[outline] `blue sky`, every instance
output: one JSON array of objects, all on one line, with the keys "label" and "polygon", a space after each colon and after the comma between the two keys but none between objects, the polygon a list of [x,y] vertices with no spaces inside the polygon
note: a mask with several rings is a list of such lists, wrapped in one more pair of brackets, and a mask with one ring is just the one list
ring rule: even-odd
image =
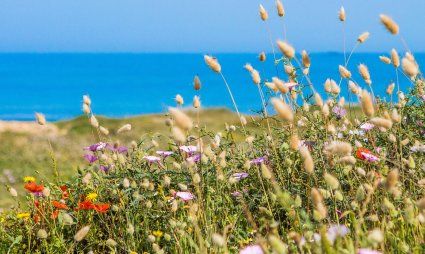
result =
[{"label": "blue sky", "polygon": [[402,33],[413,52],[425,51],[425,14],[425,0],[306,0],[283,0],[287,14],[283,21],[275,15],[274,0],[150,0],[1,0],[0,5],[0,52],[256,52],[270,49],[265,24],[258,18],[258,6],[261,2],[270,13],[270,26],[274,40],[283,37],[283,23],[287,28],[288,40],[298,49],[306,49],[312,52],[325,51],[342,51],[341,25],[337,19],[338,8],[343,4],[347,12],[347,46],[352,46],[358,34],[368,30],[371,34],[370,40],[358,51],[387,51],[393,47],[402,48],[399,40],[386,33],[378,21],[378,14],[383,13],[389,14],[399,23]]}]

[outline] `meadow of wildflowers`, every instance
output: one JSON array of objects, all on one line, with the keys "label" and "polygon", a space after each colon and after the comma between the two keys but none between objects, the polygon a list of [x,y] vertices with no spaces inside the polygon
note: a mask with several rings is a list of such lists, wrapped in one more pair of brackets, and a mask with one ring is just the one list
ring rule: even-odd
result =
[{"label": "meadow of wildflowers", "polygon": [[[190,116],[183,108],[184,100],[181,95],[176,96],[176,106],[169,108],[165,124],[168,130],[166,135],[158,135],[129,142],[124,145],[116,140],[136,127],[128,123],[111,133],[107,125],[93,115],[90,96],[83,96],[83,110],[98,142],[83,147],[86,163],[71,180],[63,180],[54,160],[54,145],[48,141],[54,166],[49,180],[38,177],[36,172],[21,179],[25,194],[10,186],[1,195],[10,195],[15,201],[14,205],[0,214],[0,253],[241,253],[245,254],[280,253],[425,253],[425,141],[424,78],[412,53],[399,33],[399,26],[388,15],[380,15],[380,21],[386,29],[405,45],[406,51],[402,56],[394,50],[381,58],[383,64],[393,64],[396,76],[411,81],[409,91],[399,91],[397,83],[388,85],[386,98],[374,97],[373,74],[362,64],[355,70],[346,69],[352,53],[368,39],[369,33],[365,32],[358,37],[354,49],[341,62],[339,80],[328,79],[324,83],[327,99],[319,95],[309,77],[310,60],[307,51],[298,52],[285,40],[278,40],[271,47],[280,51],[270,60],[262,53],[245,67],[258,89],[263,108],[262,115],[253,117],[240,114],[231,90],[218,59],[208,55],[204,57],[206,63],[227,88],[240,122],[224,125],[222,131],[214,132],[200,119],[201,102],[198,96],[194,97]],[[255,66],[261,63],[276,65],[276,77],[261,77]],[[278,0],[273,16],[284,19],[285,9]],[[271,16],[261,5],[259,11],[261,20],[266,23]],[[201,77],[194,78],[194,91],[202,90]],[[39,125],[46,126],[46,119],[39,113],[35,116]],[[346,11],[342,7],[338,16],[340,22],[346,22]],[[363,80],[354,80],[351,74],[358,70]],[[357,100],[345,102],[344,93]]]}]

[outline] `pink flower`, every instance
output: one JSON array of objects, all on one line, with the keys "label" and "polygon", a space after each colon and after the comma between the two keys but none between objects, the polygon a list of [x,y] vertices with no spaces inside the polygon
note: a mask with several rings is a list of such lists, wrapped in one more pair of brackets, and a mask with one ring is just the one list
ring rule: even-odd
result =
[{"label": "pink flower", "polygon": [[284,84],[289,88],[287,89],[291,90],[295,87],[299,85],[297,83],[289,82]]},{"label": "pink flower", "polygon": [[259,165],[266,162],[267,160],[268,159],[264,156],[257,158],[250,161],[250,163],[255,165]]},{"label": "pink flower", "polygon": [[191,154],[197,151],[197,149],[198,151],[197,146],[182,146],[178,147],[181,148],[179,149],[189,154]]},{"label": "pink flower", "polygon": [[193,199],[195,198],[193,194],[189,192],[177,192],[176,191],[175,196],[180,198],[184,201],[188,201]]},{"label": "pink flower", "polygon": [[239,197],[243,195],[238,191],[235,191],[230,194],[234,197]]},{"label": "pink flower", "polygon": [[256,245],[251,245],[244,248],[245,249],[240,250],[239,254],[262,254],[264,253],[261,247],[262,246]]},{"label": "pink flower", "polygon": [[382,254],[381,252],[369,249],[359,249],[357,253],[360,254]]},{"label": "pink flower", "polygon": [[144,156],[143,158],[149,162],[150,163],[158,162],[162,159],[160,157],[154,156]]},{"label": "pink flower", "polygon": [[349,233],[351,231],[344,225],[332,225],[328,230],[326,235],[329,241],[333,244],[337,237],[343,237]]},{"label": "pink flower", "polygon": [[372,130],[375,126],[376,125],[366,122],[362,124],[361,123],[360,128],[365,131],[369,131]]},{"label": "pink flower", "polygon": [[175,153],[171,151],[156,151],[156,154],[165,158]]},{"label": "pink flower", "polygon": [[107,144],[108,143],[100,142],[86,147],[85,146],[84,150],[92,151],[93,152],[100,151],[106,148]]},{"label": "pink flower", "polygon": [[199,162],[201,158],[201,154],[197,153],[199,154],[196,154],[192,156],[187,158],[186,160],[189,162],[195,163]]},{"label": "pink flower", "polygon": [[87,161],[91,164],[99,159],[98,158],[98,157],[94,155],[90,154],[85,154],[84,157]]},{"label": "pink flower", "polygon": [[249,174],[245,172],[241,172],[239,173],[235,173],[232,175],[235,179],[239,181],[243,179],[248,177],[249,175]]},{"label": "pink flower", "polygon": [[380,160],[377,156],[374,155],[369,153],[365,153],[363,152],[362,154],[366,161],[371,162],[376,162]]}]

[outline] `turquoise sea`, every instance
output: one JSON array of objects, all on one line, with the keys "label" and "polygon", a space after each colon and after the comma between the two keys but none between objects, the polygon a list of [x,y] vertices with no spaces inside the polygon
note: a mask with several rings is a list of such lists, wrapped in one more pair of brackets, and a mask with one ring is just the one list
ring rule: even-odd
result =
[{"label": "turquoise sea", "polygon": [[[32,120],[34,112],[43,112],[50,121],[73,118],[81,114],[82,94],[89,94],[93,102],[93,110],[96,114],[111,117],[122,117],[141,114],[165,112],[167,106],[174,105],[174,97],[178,92],[184,97],[186,105],[190,105],[195,92],[192,87],[193,76],[198,73],[203,85],[199,93],[204,107],[232,107],[231,101],[219,75],[215,74],[205,66],[202,54],[0,54],[0,120]],[[260,63],[256,54],[217,54],[224,73],[233,91],[237,103],[243,112],[250,113],[260,110],[261,106],[257,89],[252,83],[250,76],[242,66],[248,62],[258,69],[263,79],[270,78],[276,74],[272,55],[268,55],[266,63]],[[386,86],[397,79],[393,67],[380,62],[378,53],[353,54],[349,67],[356,81],[364,85],[357,71],[357,64],[365,63],[371,72],[374,90],[376,95],[384,96]],[[327,77],[339,81],[338,65],[343,63],[345,57],[340,53],[311,53],[312,65],[310,71],[312,81],[317,89],[323,93],[323,84]],[[399,78],[402,89],[407,90],[409,86],[408,80],[400,73]],[[416,54],[415,57],[422,67],[425,63],[425,54]],[[281,68],[279,74],[284,75]]]}]

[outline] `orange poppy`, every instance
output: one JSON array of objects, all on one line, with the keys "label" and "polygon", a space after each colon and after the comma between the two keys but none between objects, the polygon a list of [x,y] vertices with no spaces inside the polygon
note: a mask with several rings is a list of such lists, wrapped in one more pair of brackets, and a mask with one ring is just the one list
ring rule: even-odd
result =
[{"label": "orange poppy", "polygon": [[25,184],[24,188],[33,193],[42,192],[44,188],[44,186],[42,185],[38,185],[34,182],[30,182],[26,184]]},{"label": "orange poppy", "polygon": [[98,211],[96,212],[104,213],[108,211],[110,207],[110,205],[105,203],[101,203],[99,204],[95,204],[94,206],[94,210]]},{"label": "orange poppy", "polygon": [[61,187],[60,185],[60,188],[62,192],[62,199],[67,199],[69,197],[68,188],[66,185],[62,185]]},{"label": "orange poppy", "polygon": [[360,159],[365,160],[365,155],[364,157],[363,153],[370,154],[371,154],[371,151],[365,148],[361,147],[357,149],[356,153],[356,157]]},{"label": "orange poppy", "polygon": [[95,206],[94,205],[91,201],[87,200],[83,201],[78,203],[78,207],[77,210],[90,210],[94,209]]},{"label": "orange poppy", "polygon": [[59,214],[59,210],[56,210],[52,212],[51,217],[52,219],[56,219],[57,218]]},{"label": "orange poppy", "polygon": [[66,204],[65,204],[61,202],[56,201],[52,201],[52,204],[55,208],[62,209],[66,210],[69,209]]}]

